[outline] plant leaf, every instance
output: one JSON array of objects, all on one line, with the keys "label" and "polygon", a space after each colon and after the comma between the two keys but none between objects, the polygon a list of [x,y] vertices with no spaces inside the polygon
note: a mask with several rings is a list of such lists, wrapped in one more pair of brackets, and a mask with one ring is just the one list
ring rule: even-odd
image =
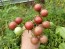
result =
[{"label": "plant leaf", "polygon": [[59,46],[59,49],[65,49],[65,43],[61,43]]},{"label": "plant leaf", "polygon": [[61,37],[65,39],[65,27],[60,27],[59,25],[56,29],[56,34],[60,34]]}]

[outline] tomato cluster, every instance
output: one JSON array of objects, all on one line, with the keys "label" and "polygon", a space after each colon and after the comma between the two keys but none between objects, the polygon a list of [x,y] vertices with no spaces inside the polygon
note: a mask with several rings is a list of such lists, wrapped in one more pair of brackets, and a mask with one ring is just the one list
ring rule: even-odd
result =
[{"label": "tomato cluster", "polygon": [[[40,13],[38,14],[40,15],[36,15],[34,19],[32,20],[34,21],[29,21],[24,24],[26,25],[24,25],[27,30],[32,30],[34,35],[35,36],[31,38],[31,42],[34,44],[37,44],[39,41],[44,44],[45,43],[47,43],[48,39],[46,35],[41,36],[43,35],[42,34],[44,30],[45,27],[45,29],[50,27],[50,22],[48,21],[44,21],[44,23],[42,18],[45,17],[47,17],[48,13],[49,12],[45,9],[43,9],[41,4],[35,4],[34,6],[34,10]],[[21,27],[17,27],[17,25],[18,25],[22,22],[22,18],[18,17],[13,21],[14,22],[9,23],[9,28],[12,30],[14,30],[14,33],[18,35],[22,32],[21,30],[23,29]],[[34,26],[35,25],[37,26]]]},{"label": "tomato cluster", "polygon": [[[42,37],[42,34],[44,30],[44,28],[49,28],[50,26],[50,22],[48,21],[44,21],[44,23],[42,18],[45,17],[47,17],[48,13],[48,11],[47,10],[42,8],[41,4],[35,4],[34,6],[34,10],[40,13],[38,14],[40,15],[36,15],[34,19],[35,20],[31,22],[31,21],[25,23],[25,28],[28,30],[33,30],[34,37],[31,38],[31,42],[34,44],[37,44],[39,41],[44,44],[45,42],[46,44],[48,40],[47,36],[43,35]],[[35,22],[36,26],[34,26],[34,24]]]},{"label": "tomato cluster", "polygon": [[14,30],[14,32],[16,35],[20,35],[21,31],[22,33],[22,28],[21,27],[17,27],[17,25],[21,24],[22,20],[22,18],[21,17],[17,17],[15,20],[9,23],[9,29]]}]

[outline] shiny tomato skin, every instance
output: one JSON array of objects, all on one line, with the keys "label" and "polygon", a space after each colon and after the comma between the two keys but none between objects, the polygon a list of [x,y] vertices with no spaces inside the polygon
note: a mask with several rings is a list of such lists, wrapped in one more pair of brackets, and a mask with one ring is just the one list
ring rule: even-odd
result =
[{"label": "shiny tomato skin", "polygon": [[35,26],[34,33],[35,36],[40,36],[42,34],[43,30],[43,28],[39,26],[37,26],[36,28]]},{"label": "shiny tomato skin", "polygon": [[40,12],[42,7],[40,4],[35,4],[34,9],[36,11]]},{"label": "shiny tomato skin", "polygon": [[12,21],[14,22],[10,22],[9,25],[9,29],[14,30],[17,25],[16,22]]},{"label": "shiny tomato skin", "polygon": [[40,14],[42,17],[46,17],[48,15],[48,11],[46,9],[42,9],[40,13]]},{"label": "shiny tomato skin", "polygon": [[16,23],[19,24],[22,22],[22,18],[21,17],[17,17],[15,20]]},{"label": "shiny tomato skin", "polygon": [[34,25],[31,21],[25,23],[25,27],[28,31],[29,30],[33,29]]},{"label": "shiny tomato skin", "polygon": [[31,40],[32,44],[36,45],[36,43],[37,45],[39,41],[37,37],[32,37]]},{"label": "shiny tomato skin", "polygon": [[34,20],[35,23],[37,24],[41,24],[42,22],[42,18],[41,17],[37,15]]},{"label": "shiny tomato skin", "polygon": [[40,37],[40,42],[44,44],[47,43],[48,39],[47,36],[43,35],[44,36]]},{"label": "shiny tomato skin", "polygon": [[42,22],[43,29],[44,28],[50,28],[50,22],[49,21],[46,21]]}]

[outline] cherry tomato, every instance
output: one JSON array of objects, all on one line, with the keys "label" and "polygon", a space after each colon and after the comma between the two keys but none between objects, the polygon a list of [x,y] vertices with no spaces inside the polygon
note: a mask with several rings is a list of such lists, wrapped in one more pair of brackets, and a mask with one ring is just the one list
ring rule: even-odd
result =
[{"label": "cherry tomato", "polygon": [[40,37],[40,42],[44,44],[47,43],[48,39],[47,36],[43,35],[44,36]]},{"label": "cherry tomato", "polygon": [[22,18],[21,17],[17,17],[15,20],[16,23],[19,24],[22,22]]},{"label": "cherry tomato", "polygon": [[48,21],[44,21],[46,22],[42,22],[42,26],[45,28],[49,28],[50,26],[50,22]]},{"label": "cherry tomato", "polygon": [[35,23],[37,24],[41,24],[42,22],[42,18],[41,17],[37,15],[34,20]]},{"label": "cherry tomato", "polygon": [[22,28],[20,27],[16,27],[14,31],[15,34],[17,35],[21,35],[22,31]]},{"label": "cherry tomato", "polygon": [[34,35],[39,36],[42,34],[43,30],[43,28],[39,26],[38,26],[36,27],[35,27],[34,31]]},{"label": "cherry tomato", "polygon": [[31,40],[32,44],[36,45],[36,43],[37,45],[39,41],[37,37],[32,37]]},{"label": "cherry tomato", "polygon": [[42,15],[40,16],[46,17],[48,15],[48,11],[46,9],[42,9],[44,10],[41,10],[40,14]]},{"label": "cherry tomato", "polygon": [[14,22],[9,23],[9,27],[11,30],[15,29],[16,25],[17,26],[16,22],[12,21]]},{"label": "cherry tomato", "polygon": [[33,29],[33,25],[34,26],[32,22],[30,21],[25,23],[25,27],[28,31],[29,30]]},{"label": "cherry tomato", "polygon": [[42,7],[40,4],[35,4],[34,9],[36,11],[40,12]]}]

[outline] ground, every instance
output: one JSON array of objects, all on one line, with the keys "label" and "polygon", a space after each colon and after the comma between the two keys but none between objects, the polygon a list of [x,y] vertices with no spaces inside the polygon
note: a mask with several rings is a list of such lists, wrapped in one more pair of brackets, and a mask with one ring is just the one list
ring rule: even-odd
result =
[{"label": "ground", "polygon": [[[20,49],[20,44],[21,46],[20,41],[21,43],[20,39],[21,40],[20,36],[16,36],[13,31],[8,28],[8,23],[12,21],[17,17],[21,17],[24,18],[23,23],[19,24],[21,25],[18,25],[22,27],[25,22],[33,19],[35,16],[35,15],[39,14],[35,11],[34,12],[33,6],[22,3],[23,4],[12,5],[8,5],[1,7],[0,12],[0,49]],[[47,9],[49,14],[48,15],[46,18],[45,17],[43,21],[47,20],[52,22],[57,26],[61,26],[65,27],[65,5],[64,7],[65,3],[65,0],[45,0],[45,3],[42,3],[40,4],[42,4],[43,8]],[[60,35],[56,35],[55,33],[56,27],[51,27],[53,28],[47,29],[43,32],[47,35],[49,40],[47,44],[42,44],[40,45],[40,49],[59,49],[59,44],[63,42],[65,42],[65,41]],[[39,1],[37,0],[35,0],[36,3],[40,3]]]}]

